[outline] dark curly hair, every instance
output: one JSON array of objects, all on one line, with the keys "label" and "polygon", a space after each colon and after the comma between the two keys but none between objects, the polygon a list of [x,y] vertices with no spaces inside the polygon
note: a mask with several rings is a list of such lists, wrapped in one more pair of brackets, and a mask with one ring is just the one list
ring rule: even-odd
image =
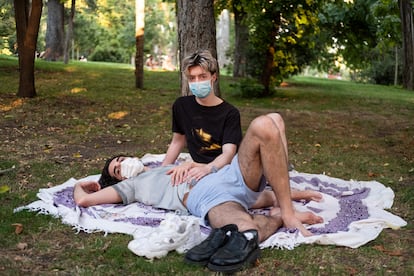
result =
[{"label": "dark curly hair", "polygon": [[100,183],[101,188],[105,188],[106,187],[111,186],[121,181],[113,177],[109,174],[109,166],[112,160],[125,155],[116,155],[106,160],[105,164],[101,173],[100,179],[98,181],[99,185]]}]

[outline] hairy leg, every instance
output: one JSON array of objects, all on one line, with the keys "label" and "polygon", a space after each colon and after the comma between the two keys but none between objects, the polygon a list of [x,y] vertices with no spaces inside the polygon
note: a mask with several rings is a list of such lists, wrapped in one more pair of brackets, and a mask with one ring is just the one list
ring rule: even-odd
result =
[{"label": "hairy leg", "polygon": [[279,214],[275,214],[274,216],[270,216],[256,215],[252,216],[239,204],[235,202],[226,202],[211,209],[208,214],[208,218],[210,225],[214,228],[219,228],[229,224],[236,224],[240,232],[242,232],[251,229],[257,229],[259,236],[259,242],[263,241],[266,239],[282,226],[282,220]]},{"label": "hairy leg", "polygon": [[288,160],[288,151],[287,140],[285,130],[285,124],[283,119],[281,115],[277,113],[270,113],[265,116],[267,116],[272,119],[276,126],[279,130],[280,136],[280,138],[284,147],[286,154],[286,160]]},{"label": "hairy leg", "polygon": [[252,121],[240,146],[239,153],[239,164],[244,179],[247,186],[254,191],[258,191],[260,183],[260,179],[263,174],[269,183],[278,201],[281,208],[281,215],[287,227],[298,228],[305,235],[311,235],[311,233],[305,229],[301,222],[295,217],[294,210],[291,200],[289,177],[287,163],[287,155],[283,141],[281,131],[271,116],[261,116]]}]

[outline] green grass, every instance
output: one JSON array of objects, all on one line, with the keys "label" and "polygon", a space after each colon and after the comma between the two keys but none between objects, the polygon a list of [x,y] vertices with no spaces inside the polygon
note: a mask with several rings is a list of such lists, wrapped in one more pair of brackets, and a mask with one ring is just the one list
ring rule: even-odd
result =
[{"label": "green grass", "polygon": [[[178,72],[144,72],[144,89],[135,89],[134,68],[130,65],[72,62],[67,65],[37,60],[35,77],[38,96],[33,99],[19,99],[15,97],[19,85],[17,59],[0,55],[0,171],[16,165],[14,170],[0,175],[0,191],[7,187],[8,191],[0,193],[1,206],[0,214],[0,274],[5,275],[113,275],[117,274],[162,275],[209,275],[209,270],[184,264],[180,255],[172,252],[166,257],[151,263],[126,249],[130,236],[77,233],[70,227],[49,216],[26,212],[13,213],[13,209],[36,200],[37,189],[62,183],[71,177],[79,178],[99,172],[104,160],[110,156],[120,153],[141,155],[148,152],[165,153],[171,138],[171,104],[179,94]],[[386,230],[375,240],[357,249],[313,245],[301,246],[292,251],[264,249],[258,266],[239,273],[245,275],[410,275],[414,269],[414,240],[413,236],[414,200],[413,184],[414,178],[414,92],[392,87],[352,83],[344,81],[299,77],[287,80],[287,86],[278,89],[274,96],[262,99],[241,99],[236,80],[224,75],[220,79],[222,96],[241,110],[243,130],[255,116],[269,112],[280,112],[286,120],[290,160],[300,172],[321,173],[345,179],[376,180],[392,188],[395,193],[394,207],[389,211],[404,218],[409,224],[401,230]],[[23,233],[15,234],[15,223],[23,224]]]}]

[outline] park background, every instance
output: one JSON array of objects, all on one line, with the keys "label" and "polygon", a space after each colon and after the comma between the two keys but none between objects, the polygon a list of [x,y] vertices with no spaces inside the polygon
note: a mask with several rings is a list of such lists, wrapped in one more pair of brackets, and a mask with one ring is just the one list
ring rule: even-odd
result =
[{"label": "park background", "polygon": [[[171,25],[171,41],[177,41],[175,2],[145,1],[145,35],[143,52],[143,88],[136,88],[136,64],[131,65],[131,58],[136,51],[134,1],[115,2],[107,1],[78,1],[75,33],[85,27],[79,35],[75,35],[69,61],[65,64],[63,56],[54,60],[33,59],[36,95],[33,99],[16,95],[20,85],[19,56],[13,51],[14,19],[10,14],[12,2],[5,0],[2,4],[0,74],[0,170],[0,197],[2,201],[0,235],[2,244],[0,270],[7,275],[98,274],[207,274],[207,270],[183,264],[181,256],[175,253],[152,263],[133,255],[126,247],[130,237],[123,235],[110,235],[77,233],[54,218],[27,212],[13,213],[13,209],[35,200],[37,189],[60,184],[71,177],[80,178],[97,172],[106,158],[116,153],[137,154],[165,152],[171,137],[171,104],[182,92],[179,72],[166,70],[161,67],[147,68],[144,63],[149,55],[159,56],[156,49],[161,49],[161,57],[173,47],[157,41],[170,36],[160,31]],[[397,1],[334,1],[339,9],[331,9],[345,28],[336,43],[349,41],[348,47],[338,47],[337,58],[323,58],[331,50],[314,32],[298,50],[288,42],[293,37],[285,36],[274,45],[283,50],[272,59],[279,68],[288,68],[287,72],[278,70],[272,72],[270,90],[263,95],[264,87],[260,78],[264,61],[255,59],[265,56],[260,47],[247,51],[254,54],[243,76],[234,76],[236,45],[234,25],[229,25],[229,49],[225,51],[230,63],[221,70],[220,86],[221,96],[240,109],[244,130],[253,117],[268,112],[280,112],[286,120],[291,161],[299,172],[320,173],[345,179],[376,180],[392,188],[396,194],[395,203],[390,211],[404,218],[409,224],[401,230],[386,230],[374,241],[358,249],[323,246],[301,246],[292,251],[264,250],[262,259],[257,267],[241,272],[245,275],[259,274],[380,275],[388,274],[409,275],[413,270],[413,193],[414,167],[413,92],[403,87],[403,35]],[[47,12],[45,8],[37,43],[38,51],[46,48]],[[374,22],[388,22],[387,35],[379,36],[378,24],[368,25]],[[390,7],[380,20],[372,16],[376,7]],[[249,46],[258,46],[266,44],[251,32]],[[92,58],[101,47],[110,60]],[[81,38],[92,46],[77,48]],[[292,9],[292,22],[305,17],[297,17]],[[378,76],[387,83],[378,83],[373,76]],[[159,22],[147,23],[159,14]],[[96,3],[94,9],[81,3]],[[253,17],[249,23],[260,22],[259,18]],[[117,58],[117,52],[125,53],[124,58]],[[296,30],[308,29],[295,28],[296,24],[286,24]],[[263,5],[266,1],[247,1]],[[331,26],[338,31],[341,24]],[[320,77],[304,77],[304,73]],[[216,1],[214,8],[225,1]],[[362,24],[362,19],[374,19]],[[83,55],[88,62],[78,60]],[[347,67],[337,67],[339,61]],[[339,81],[338,72],[345,78]],[[316,13],[308,13],[308,20]],[[128,25],[129,31],[120,31]]]}]

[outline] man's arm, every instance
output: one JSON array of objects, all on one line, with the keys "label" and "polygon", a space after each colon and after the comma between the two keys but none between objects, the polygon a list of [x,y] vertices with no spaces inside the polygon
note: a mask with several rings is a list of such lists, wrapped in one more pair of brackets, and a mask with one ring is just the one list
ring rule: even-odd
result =
[{"label": "man's arm", "polygon": [[210,172],[213,167],[215,167],[216,169],[220,169],[226,165],[231,163],[231,162],[237,151],[237,145],[229,143],[222,145],[222,153],[218,156],[211,162],[207,164]]},{"label": "man's arm", "polygon": [[237,145],[228,143],[222,146],[222,153],[218,156],[211,162],[207,164],[199,163],[194,162],[189,172],[187,177],[190,179],[194,179],[197,181],[203,177],[215,171],[220,169],[226,165],[231,163],[231,161],[235,155],[237,150]]},{"label": "man's arm", "polygon": [[122,199],[116,191],[116,190],[111,187],[107,187],[101,190],[99,183],[95,181],[88,181],[86,182],[79,182],[75,184],[74,191],[74,199],[76,204],[82,207],[87,207],[95,205],[103,204],[108,203],[118,203],[122,202]]},{"label": "man's arm", "polygon": [[170,174],[172,179],[172,185],[177,185],[185,182],[198,181],[205,176],[218,170],[230,163],[235,154],[236,154],[237,146],[233,144],[227,144],[223,145],[223,152],[218,156],[211,162],[207,164],[194,162],[187,162],[173,168],[166,173]]},{"label": "man's arm", "polygon": [[186,145],[186,140],[185,135],[177,133],[173,133],[172,141],[171,142],[166,154],[166,156],[162,163],[162,166],[167,165],[173,164],[176,160],[183,149]]}]

